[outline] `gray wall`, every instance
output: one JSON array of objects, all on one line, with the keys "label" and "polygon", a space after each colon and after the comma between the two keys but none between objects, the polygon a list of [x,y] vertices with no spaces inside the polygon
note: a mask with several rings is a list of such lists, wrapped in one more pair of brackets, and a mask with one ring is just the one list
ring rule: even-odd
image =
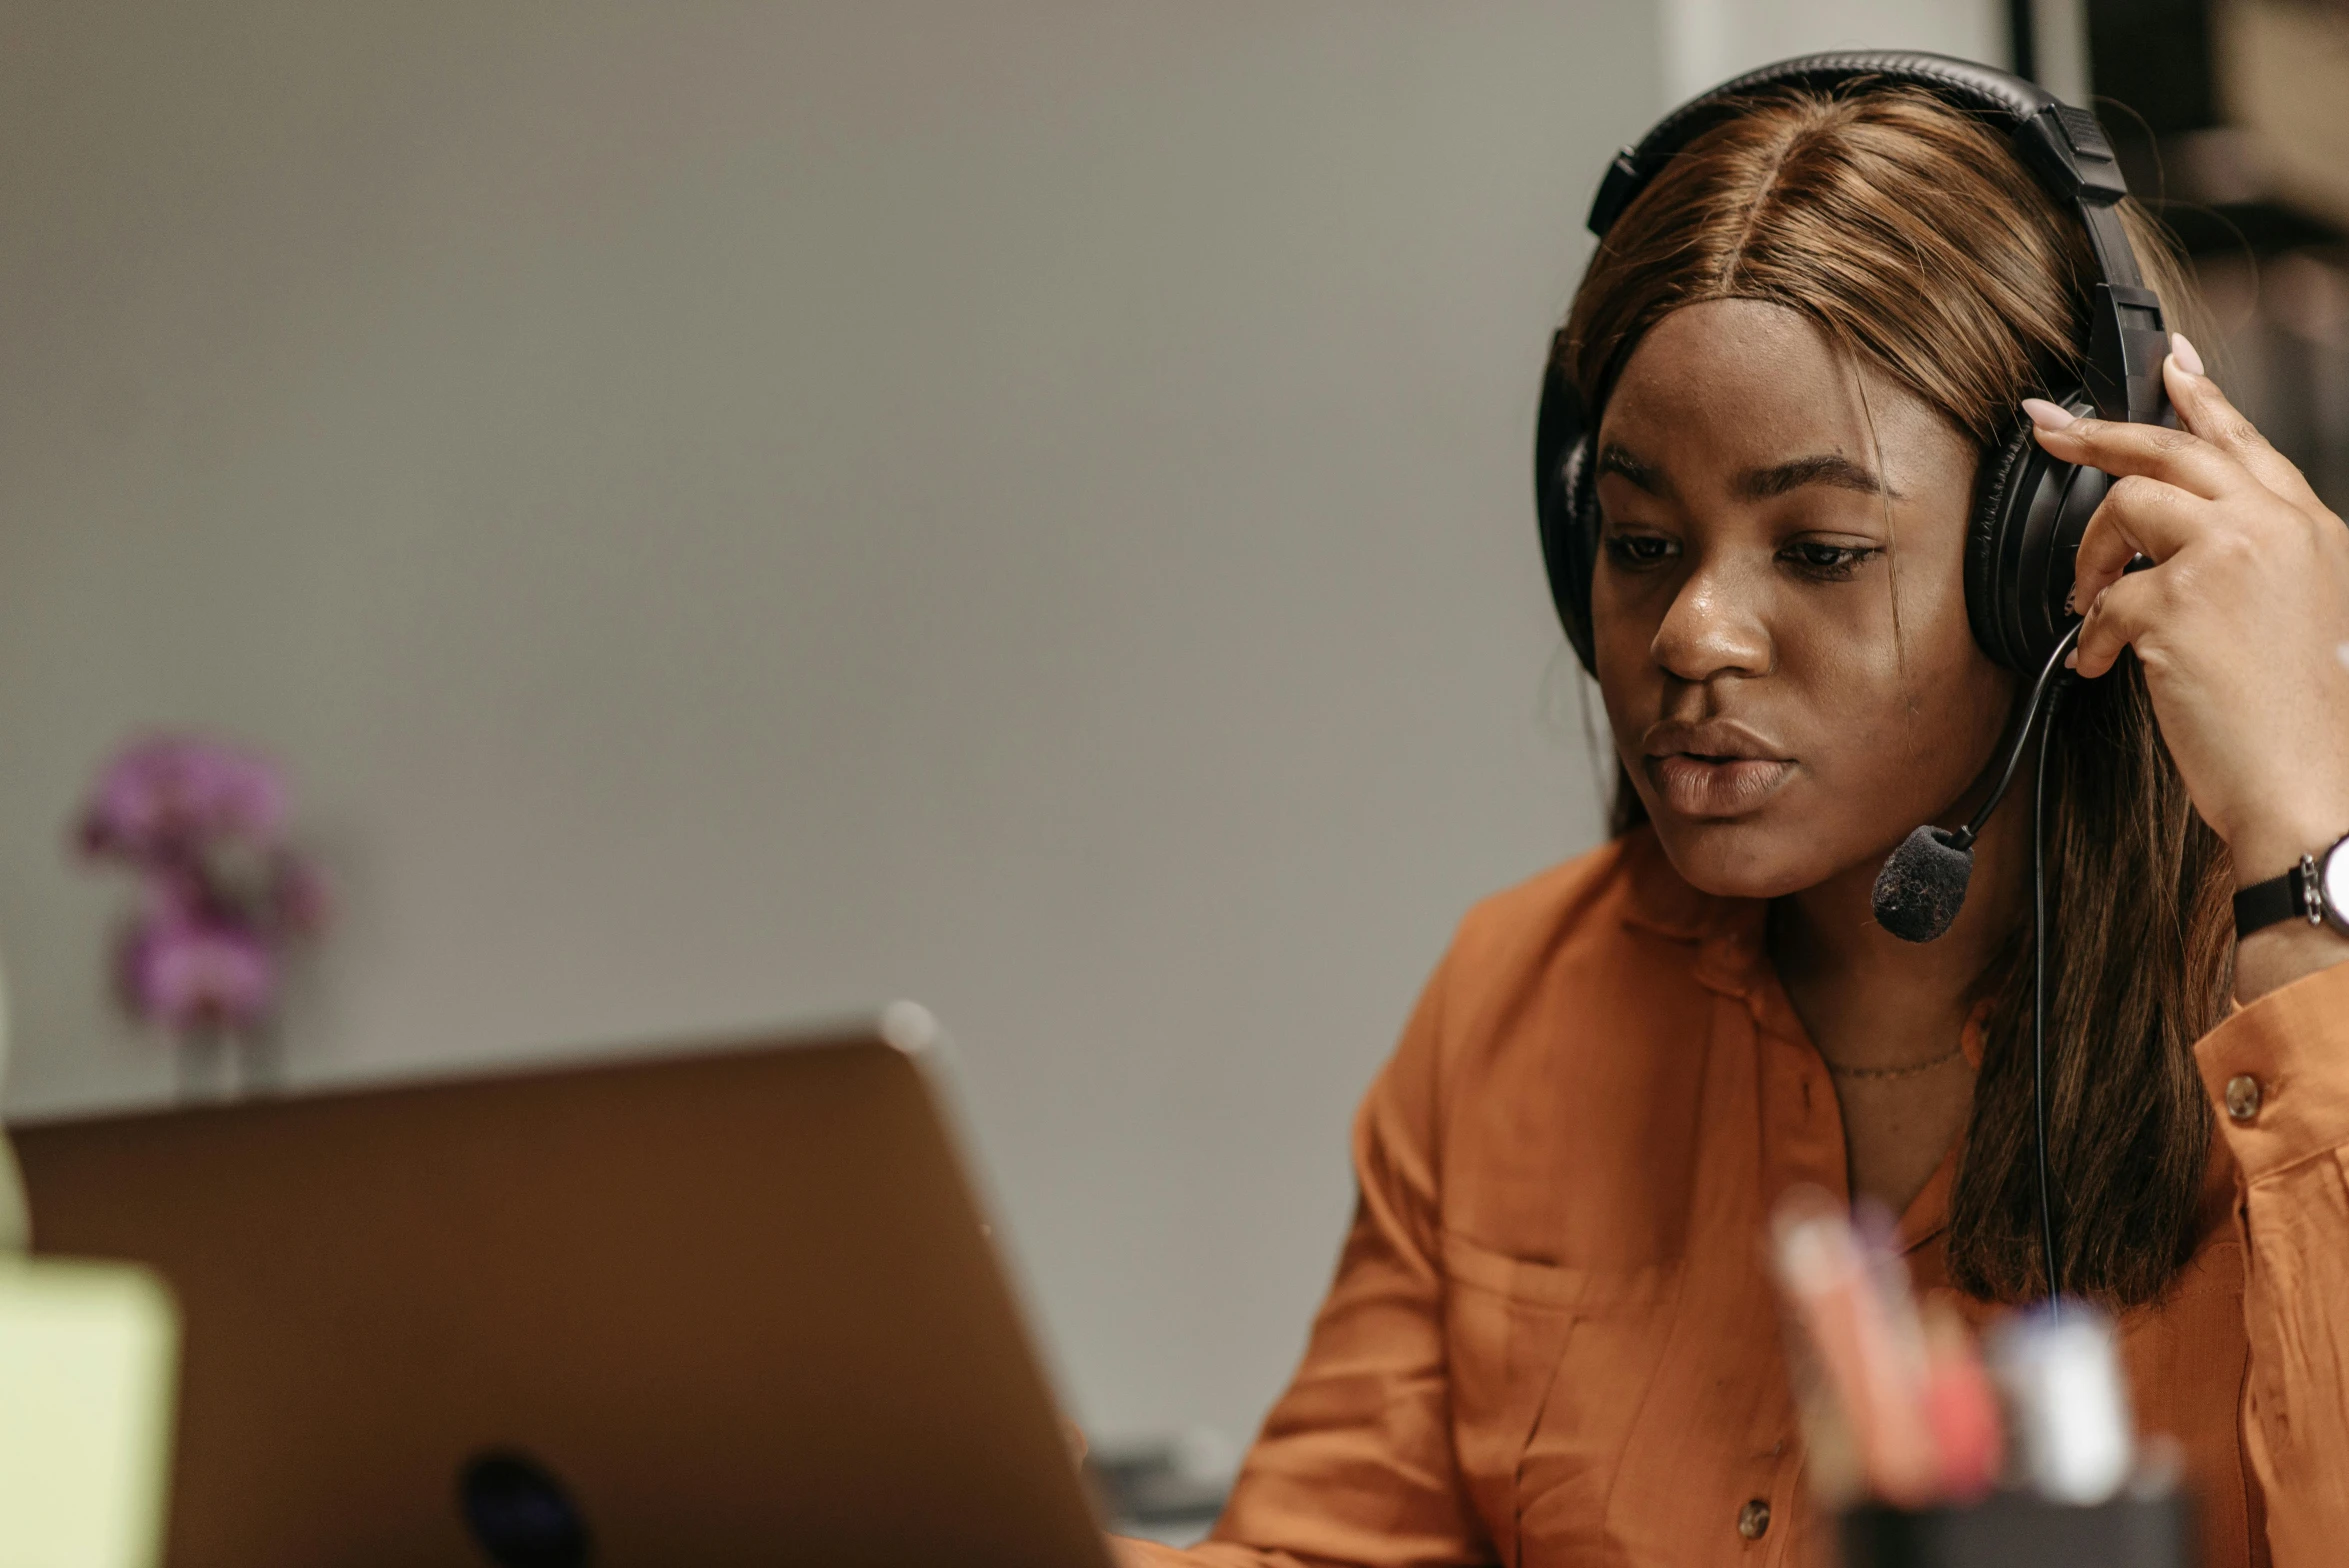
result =
[{"label": "gray wall", "polygon": [[[2007,61],[2007,24],[2005,0],[1656,0],[1664,100],[1676,103],[1742,71],[1794,55],[1835,49],[1894,48],[1923,50],[2000,63]],[[2085,102],[2085,0],[2033,0],[2041,81],[2077,102]]]},{"label": "gray wall", "polygon": [[101,755],[138,726],[191,723],[249,739],[284,758],[345,906],[287,1030],[292,1077],[316,1083],[920,998],[958,1035],[976,1127],[1082,1416],[1108,1434],[1203,1421],[1243,1435],[1294,1355],[1344,1221],[1346,1117],[1464,904],[1594,840],[1582,730],[1538,576],[1525,472],[1538,357],[1584,252],[1577,220],[1605,152],[1654,112],[1658,56],[1639,4],[1028,4],[887,0],[789,6],[71,2],[0,11],[0,940],[14,980],[13,1115],[162,1098],[166,1056],[110,1012],[101,951],[125,890],[69,863],[64,824]]},{"label": "gray wall", "polygon": [[1107,1435],[1206,1423],[1243,1436],[1291,1363],[1344,1222],[1346,1118],[1462,907],[1597,837],[1576,687],[1541,590],[1526,490],[1537,359],[1585,252],[1578,219],[1605,155],[1698,75],[1827,44],[1996,42],[1989,8],[1620,0],[1507,4],[834,0],[821,5],[59,0],[0,6],[0,929],[14,984],[13,1115],[165,1097],[167,1057],[109,1009],[102,952],[125,889],[69,863],[64,826],[94,766],[130,731],[184,723],[248,739],[285,759],[344,909],[288,1020],[296,1082],[382,1076],[922,998],[957,1034],[975,1126],[1081,1417]]}]

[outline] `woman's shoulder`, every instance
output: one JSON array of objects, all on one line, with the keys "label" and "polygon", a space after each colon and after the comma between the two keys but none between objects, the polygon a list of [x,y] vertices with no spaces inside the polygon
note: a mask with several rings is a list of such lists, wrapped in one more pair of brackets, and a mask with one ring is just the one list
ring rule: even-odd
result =
[{"label": "woman's shoulder", "polygon": [[1717,926],[1729,902],[1700,893],[1679,878],[1649,827],[1641,826],[1584,854],[1554,866],[1476,902],[1461,921],[1445,964],[1455,978],[1496,977],[1517,970],[1548,968],[1564,957],[1627,955],[1655,936],[1690,942]]},{"label": "woman's shoulder", "polygon": [[1686,1042],[1704,1038],[1717,998],[1701,973],[1709,938],[1740,905],[1699,894],[1678,878],[1653,836],[1643,828],[1481,900],[1469,910],[1366,1111],[1368,1129],[1422,1150],[1433,1187],[1443,1193],[1444,1223],[1495,1244],[1516,1231],[1512,1193],[1561,1191],[1635,1167],[1648,1157],[1623,1141],[1623,1125],[1648,1125],[1645,1114],[1624,1122],[1624,1106],[1688,1096],[1702,1077],[1687,1070]]},{"label": "woman's shoulder", "polygon": [[1406,1037],[1416,1039],[1430,1083],[1472,1084],[1522,1068],[1537,1075],[1589,1049],[1638,1053],[1637,1041],[1693,1026],[1702,938],[1721,928],[1736,904],[1696,892],[1677,876],[1651,832],[1643,827],[1477,902],[1462,919]]}]

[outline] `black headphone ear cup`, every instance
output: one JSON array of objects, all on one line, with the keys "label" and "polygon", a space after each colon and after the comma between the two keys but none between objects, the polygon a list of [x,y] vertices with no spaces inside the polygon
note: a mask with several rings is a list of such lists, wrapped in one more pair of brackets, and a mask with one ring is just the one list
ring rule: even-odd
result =
[{"label": "black headphone ear cup", "polygon": [[[2066,608],[2079,541],[2110,481],[2102,472],[2054,460],[2039,446],[2026,422],[1984,457],[1966,542],[1965,581],[1968,618],[1976,640],[1995,663],[2036,676],[2075,617]],[[2094,412],[2086,392],[2076,391],[2060,401],[2076,415]]]},{"label": "black headphone ear cup", "polygon": [[1591,606],[1599,539],[1599,515],[1595,492],[1595,478],[1591,439],[1587,434],[1569,457],[1564,475],[1570,533],[1568,558],[1572,571],[1573,614],[1565,629],[1585,671],[1596,678],[1595,631]]},{"label": "black headphone ear cup", "polygon": [[1596,537],[1592,522],[1595,509],[1590,485],[1587,441],[1579,441],[1549,463],[1540,503],[1541,540],[1552,600],[1568,640],[1585,670],[1595,674],[1595,658],[1590,619],[1590,592]]},{"label": "black headphone ear cup", "polygon": [[1986,654],[2004,667],[2017,667],[2010,656],[2005,626],[1999,610],[2003,590],[2001,545],[2017,488],[2018,471],[2029,467],[2029,454],[2038,450],[2027,421],[1983,455],[1967,532],[1964,565],[1965,602],[1973,635]]},{"label": "black headphone ear cup", "polygon": [[1540,542],[1553,604],[1569,641],[1585,670],[1596,674],[1590,622],[1590,588],[1596,548],[1595,500],[1591,483],[1588,440],[1575,387],[1562,368],[1554,344],[1537,425],[1535,479]]}]

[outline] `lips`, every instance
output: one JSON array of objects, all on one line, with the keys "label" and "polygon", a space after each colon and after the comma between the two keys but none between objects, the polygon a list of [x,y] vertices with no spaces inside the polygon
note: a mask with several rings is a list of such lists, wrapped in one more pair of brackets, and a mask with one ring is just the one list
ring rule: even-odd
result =
[{"label": "lips", "polygon": [[1643,739],[1643,767],[1662,804],[1677,815],[1702,818],[1732,818],[1756,810],[1791,774],[1795,765],[1761,737],[1733,722],[1714,720],[1695,725],[1671,720],[1654,725]]}]

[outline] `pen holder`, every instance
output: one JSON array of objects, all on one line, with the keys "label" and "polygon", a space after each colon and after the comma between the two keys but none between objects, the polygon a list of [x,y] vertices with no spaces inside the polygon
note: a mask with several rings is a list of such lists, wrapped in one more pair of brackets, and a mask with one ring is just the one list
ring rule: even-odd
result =
[{"label": "pen holder", "polygon": [[1976,1504],[1911,1511],[1874,1503],[1843,1513],[1839,1528],[1842,1568],[2126,1568],[2194,1568],[2197,1558],[2191,1503],[2183,1492],[2174,1489],[2147,1496],[2126,1494],[2096,1506],[2058,1504],[2025,1492],[1998,1492]]}]

